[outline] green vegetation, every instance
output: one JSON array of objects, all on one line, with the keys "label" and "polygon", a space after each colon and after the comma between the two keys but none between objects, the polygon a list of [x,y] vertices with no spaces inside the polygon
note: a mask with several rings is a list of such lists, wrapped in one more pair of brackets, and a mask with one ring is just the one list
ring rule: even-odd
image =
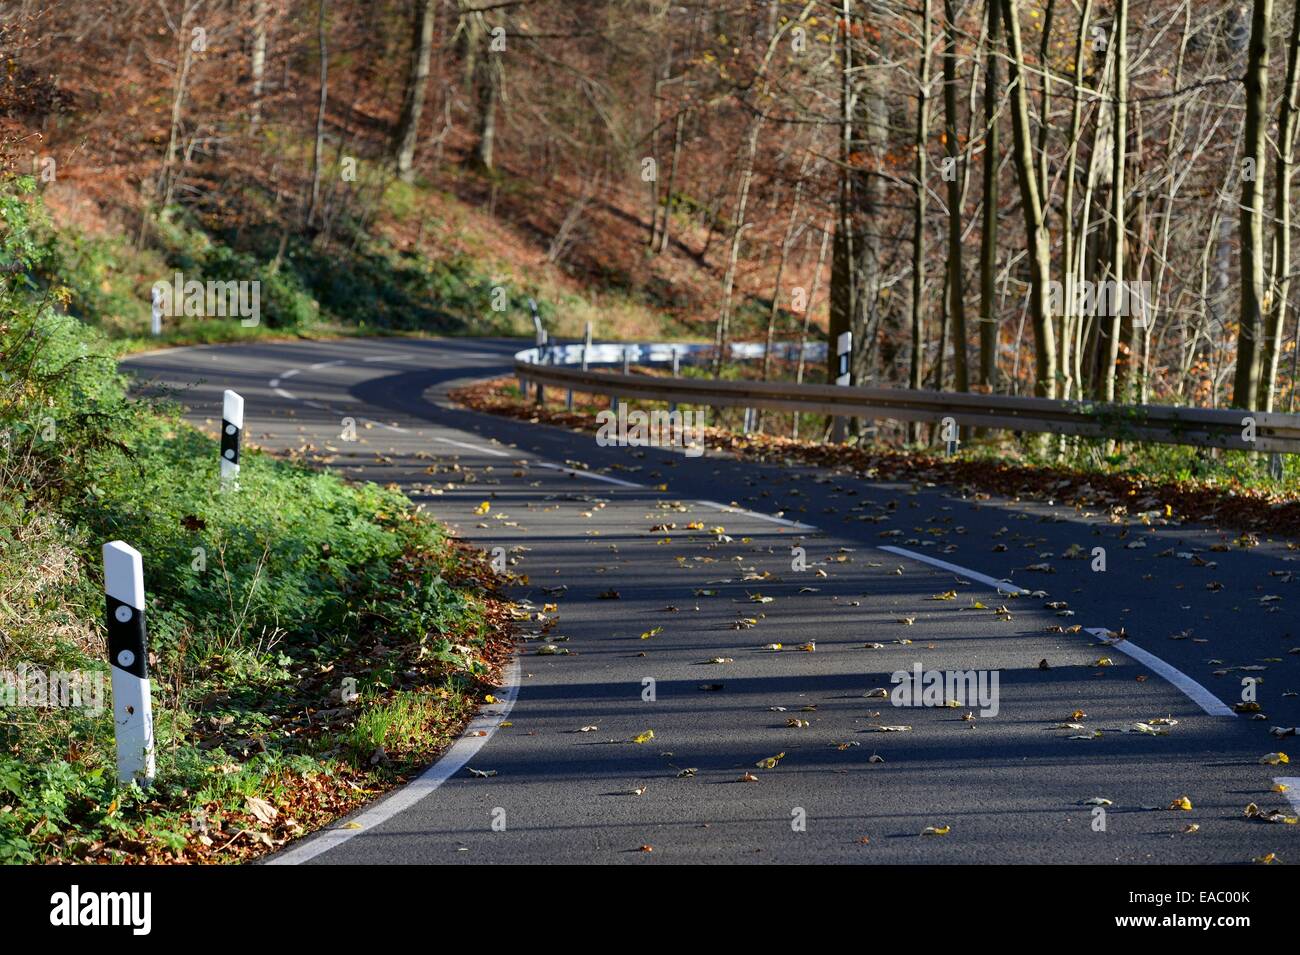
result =
[{"label": "green vegetation", "polygon": [[[236,859],[318,825],[424,762],[453,734],[484,690],[496,606],[471,578],[477,561],[452,547],[439,527],[419,517],[400,493],[299,468],[257,453],[245,455],[238,490],[220,491],[216,443],[182,422],[173,407],[130,399],[104,335],[63,312],[64,304],[111,311],[122,292],[94,281],[98,269],[116,273],[106,246],[89,249],[51,246],[29,183],[17,179],[0,188],[0,249],[9,268],[0,279],[0,674],[82,672],[107,683],[100,564],[101,543],[122,538],[144,554],[158,755],[158,782],[146,792],[116,785],[112,714],[81,707],[3,706],[0,722],[0,862],[76,859]],[[56,282],[66,267],[72,287]]]}]

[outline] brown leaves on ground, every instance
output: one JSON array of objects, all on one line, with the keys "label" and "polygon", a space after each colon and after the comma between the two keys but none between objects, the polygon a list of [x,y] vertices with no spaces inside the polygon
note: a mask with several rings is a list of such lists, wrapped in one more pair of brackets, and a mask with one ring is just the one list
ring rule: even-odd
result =
[{"label": "brown leaves on ground", "polygon": [[[1200,521],[1244,531],[1236,546],[1252,547],[1252,531],[1265,527],[1274,535],[1300,535],[1300,500],[1281,492],[1271,492],[1221,480],[1214,486],[1187,481],[1153,481],[1129,475],[1090,473],[998,460],[977,460],[936,456],[918,452],[824,444],[755,433],[744,435],[712,427],[706,429],[706,446],[762,461],[793,461],[812,466],[852,467],[882,481],[928,481],[971,486],[982,492],[1012,495],[1025,499],[1049,499],[1062,506],[1119,507],[1134,513],[1158,510],[1184,521]],[[475,410],[595,432],[596,426],[593,415],[523,402],[505,390],[515,384],[511,377],[476,383],[451,391],[452,398]],[[587,396],[598,402],[604,397]]]}]

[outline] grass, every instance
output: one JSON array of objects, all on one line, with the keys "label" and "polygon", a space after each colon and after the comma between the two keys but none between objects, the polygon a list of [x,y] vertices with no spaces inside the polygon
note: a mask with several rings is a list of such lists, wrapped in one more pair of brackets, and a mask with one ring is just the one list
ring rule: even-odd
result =
[{"label": "grass", "polygon": [[238,489],[221,490],[216,443],[181,421],[175,407],[129,399],[107,337],[63,311],[77,293],[55,282],[60,259],[33,236],[41,215],[21,179],[0,189],[6,255],[23,267],[0,282],[0,675],[70,673],[107,690],[99,548],[105,540],[124,539],[144,555],[158,767],[157,782],[147,790],[117,784],[112,713],[82,706],[32,706],[6,699],[0,729],[0,861],[234,861],[263,851],[326,822],[425,765],[457,732],[492,682],[507,648],[508,607],[486,592],[489,573],[480,556],[454,544],[437,525],[420,517],[400,493],[370,484],[353,484],[253,452],[244,455]]}]

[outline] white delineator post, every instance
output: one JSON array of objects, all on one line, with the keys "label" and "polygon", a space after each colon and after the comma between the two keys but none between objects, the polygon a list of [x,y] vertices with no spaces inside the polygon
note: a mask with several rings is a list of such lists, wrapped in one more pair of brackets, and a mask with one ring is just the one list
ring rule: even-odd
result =
[{"label": "white delineator post", "polygon": [[103,545],[104,588],[106,597],[108,648],[111,670],[112,701],[117,753],[118,781],[125,785],[135,780],[142,788],[151,784],[155,776],[155,750],[148,664],[147,637],[144,617],[145,599],[141,554],[120,540]]},{"label": "white delineator post", "polygon": [[[837,376],[834,383],[838,386],[849,386],[851,382],[851,375],[852,331],[846,331],[839,334],[836,342],[837,364]],[[845,418],[835,416],[832,433],[832,439],[837,442],[843,441],[845,434]]]},{"label": "white delineator post", "polygon": [[221,477],[223,485],[237,479],[240,471],[240,442],[244,421],[244,399],[232,390],[225,390],[223,397],[223,408],[221,434]]},{"label": "white delineator post", "polygon": [[151,334],[155,337],[160,336],[162,331],[163,301],[164,292],[162,287],[155,285],[152,290],[151,297]]},{"label": "white delineator post", "polygon": [[[672,349],[671,372],[673,378],[680,378],[680,353],[674,344]],[[669,410],[670,414],[675,413],[678,408],[677,402],[673,401],[669,403]]]},{"label": "white delineator post", "polygon": [[[529,303],[535,330],[535,344],[537,364],[546,364],[544,350],[548,340],[548,336],[540,317],[537,305],[534,299],[530,298]],[[535,400],[537,404],[544,404],[544,389],[542,383],[537,381],[536,386]]]}]

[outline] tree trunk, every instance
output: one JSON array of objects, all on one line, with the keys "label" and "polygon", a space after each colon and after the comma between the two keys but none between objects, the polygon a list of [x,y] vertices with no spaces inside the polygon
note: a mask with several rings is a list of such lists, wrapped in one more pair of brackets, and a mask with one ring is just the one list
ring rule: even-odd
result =
[{"label": "tree trunk", "polygon": [[1258,403],[1259,375],[1259,339],[1263,332],[1262,319],[1266,301],[1263,222],[1264,180],[1268,132],[1264,114],[1267,107],[1269,56],[1268,34],[1272,18],[1272,0],[1255,0],[1248,51],[1248,61],[1244,79],[1246,106],[1243,134],[1243,145],[1250,175],[1243,175],[1240,223],[1241,266],[1240,271],[1241,298],[1236,366],[1232,402],[1237,408],[1255,408]]},{"label": "tree trunk", "polygon": [[267,22],[269,15],[269,0],[253,0],[253,35],[250,62],[251,90],[250,129],[255,132],[261,121],[261,102],[263,94],[268,37]]},{"label": "tree trunk", "polygon": [[964,300],[964,271],[962,261],[962,189],[956,170],[960,151],[958,139],[957,68],[955,0],[944,0],[944,23],[945,41],[943,59],[945,126],[945,153],[951,166],[947,173],[948,226],[948,276],[947,281],[948,311],[952,327],[955,386],[957,391],[966,392],[969,386],[966,320]]},{"label": "tree trunk", "polygon": [[[822,234],[812,288],[806,301],[800,335],[795,379],[797,384],[803,382],[805,370],[805,354],[811,315],[819,288],[829,242],[833,227],[832,222],[828,220],[822,227]],[[798,439],[800,413],[796,411],[793,416],[792,438]]]},{"label": "tree trunk", "polygon": [[988,20],[984,94],[985,142],[983,161],[983,209],[980,260],[980,319],[979,342],[980,356],[979,383],[991,392],[997,385],[997,351],[998,337],[996,291],[996,276],[998,233],[998,173],[1000,164],[998,103],[1001,91],[998,66],[998,44],[1000,32],[999,0],[986,0]]},{"label": "tree trunk", "polygon": [[1106,299],[1113,314],[1103,316],[1107,332],[1107,351],[1104,357],[1102,398],[1107,401],[1114,401],[1116,396],[1116,375],[1121,335],[1121,305],[1126,298],[1124,293],[1126,241],[1125,169],[1127,141],[1128,85],[1127,38],[1128,0],[1116,0],[1114,38],[1114,96],[1113,100],[1110,232],[1111,239],[1109,254],[1113,293]]},{"label": "tree trunk", "polygon": [[412,15],[412,30],[413,36],[410,66],[402,108],[394,138],[394,158],[397,175],[403,182],[410,182],[414,177],[414,159],[420,123],[426,97],[433,41],[435,8],[433,0],[415,0]]},{"label": "tree trunk", "polygon": [[673,209],[673,195],[675,188],[683,141],[684,126],[687,113],[686,108],[681,108],[676,115],[673,149],[670,158],[669,172],[663,204],[663,210],[656,243],[652,244],[652,252],[661,253],[667,249],[671,233],[671,217]]},{"label": "tree trunk", "polygon": [[327,0],[318,0],[319,98],[314,141],[310,198],[305,217],[305,223],[309,229],[316,214],[320,199],[325,124],[328,93]]},{"label": "tree trunk", "polygon": [[1276,383],[1282,336],[1289,296],[1291,251],[1291,187],[1300,93],[1300,0],[1296,1],[1288,42],[1286,83],[1279,111],[1279,158],[1275,186],[1275,204],[1271,270],[1270,297],[1263,364],[1262,403],[1263,411],[1274,410]]},{"label": "tree trunk", "polygon": [[725,353],[729,343],[731,314],[734,292],[734,286],[739,257],[740,247],[745,227],[755,159],[762,123],[761,114],[756,114],[751,121],[738,191],[728,261],[723,283],[723,302],[715,325],[715,343],[714,376],[718,377],[725,362]]},{"label": "tree trunk", "polygon": [[1074,87],[1066,164],[1062,219],[1063,227],[1062,257],[1064,274],[1059,367],[1063,376],[1061,398],[1073,398],[1075,389],[1080,384],[1073,372],[1074,362],[1072,347],[1075,338],[1074,323],[1082,318],[1075,314],[1075,268],[1076,242],[1074,212],[1075,181],[1078,163],[1078,146],[1081,133],[1084,72],[1084,51],[1093,0],[1085,0],[1078,22],[1075,44]]},{"label": "tree trunk", "polygon": [[[762,359],[761,378],[765,381],[769,380],[772,361],[776,325],[780,310],[782,283],[789,258],[789,253],[797,236],[798,219],[802,208],[802,199],[811,152],[806,151],[798,172],[789,216],[780,247],[777,268],[774,280],[772,297],[766,329],[764,354]],[[762,433],[764,409],[757,409],[755,430]]]},{"label": "tree trunk", "polygon": [[[925,220],[927,204],[928,89],[930,78],[931,35],[930,24],[932,15],[931,0],[923,0],[921,15],[921,44],[915,134],[915,182],[913,212],[913,233],[911,297],[911,324],[912,348],[909,372],[909,387],[917,391],[922,387],[924,375],[926,290],[926,251]],[[912,441],[917,440],[920,432],[919,425],[913,421],[908,427]]]},{"label": "tree trunk", "polygon": [[832,264],[829,309],[828,381],[834,381],[838,371],[834,345],[840,332],[852,331],[853,349],[850,365],[854,384],[864,384],[871,378],[873,320],[878,306],[881,277],[880,217],[882,198],[879,175],[888,135],[888,110],[870,68],[857,64],[850,27],[858,18],[854,0],[841,0],[842,51],[840,120],[841,126],[836,228],[832,243]]},{"label": "tree trunk", "polygon": [[1032,145],[1023,55],[1018,18],[1017,0],[1001,0],[1002,10],[1010,56],[1009,70],[1015,155],[1023,209],[1030,271],[1030,308],[1035,337],[1035,394],[1040,397],[1056,397],[1056,354],[1048,295],[1050,275],[1050,243],[1042,212]]}]

